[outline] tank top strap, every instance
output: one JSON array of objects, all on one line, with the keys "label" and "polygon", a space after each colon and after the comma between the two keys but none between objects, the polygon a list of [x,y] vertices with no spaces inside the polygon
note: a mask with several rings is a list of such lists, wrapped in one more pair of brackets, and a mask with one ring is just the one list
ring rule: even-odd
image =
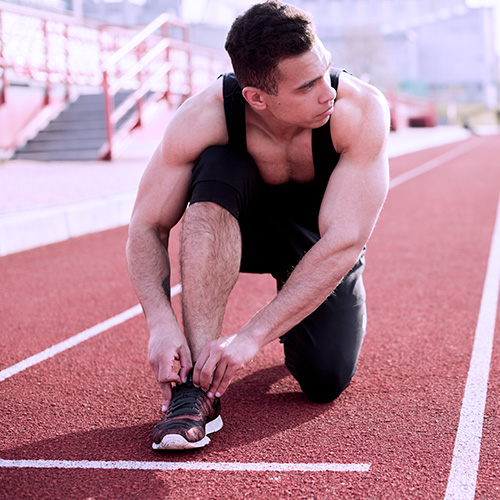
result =
[{"label": "tank top strap", "polygon": [[[315,170],[315,178],[316,182],[322,183],[326,182],[337,163],[340,157],[333,145],[330,129],[330,119],[326,124],[319,128],[312,130],[312,145],[313,159]],[[331,68],[330,75],[332,88],[337,91],[341,73],[346,70],[340,68]]]},{"label": "tank top strap", "polygon": [[223,86],[224,108],[229,140],[228,145],[235,148],[246,151],[247,150],[245,117],[245,101],[242,94],[242,90],[237,81],[234,73],[227,73],[223,75]]}]

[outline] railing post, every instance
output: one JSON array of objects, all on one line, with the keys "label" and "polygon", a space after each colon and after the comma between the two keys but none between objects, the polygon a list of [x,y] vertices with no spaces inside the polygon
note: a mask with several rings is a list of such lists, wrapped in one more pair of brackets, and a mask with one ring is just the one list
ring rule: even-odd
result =
[{"label": "railing post", "polygon": [[50,66],[49,59],[50,55],[49,40],[49,36],[47,26],[47,19],[42,20],[42,30],[44,42],[45,58],[45,67],[46,79],[45,92],[43,104],[46,106],[50,103],[50,92],[51,88],[50,73]]},{"label": "railing post", "polygon": [[69,39],[69,25],[65,23],[63,32],[64,36],[64,48],[65,70],[65,97],[66,101],[69,101],[71,84],[70,82],[71,76],[70,64]]},{"label": "railing post", "polygon": [[[141,96],[137,101],[137,114],[138,118],[134,128],[142,126],[142,122],[143,106],[144,98]],[[144,42],[138,45],[136,50],[137,52],[137,62],[141,61],[145,51],[144,48],[146,43]],[[143,73],[141,69],[137,75],[139,88],[143,82]]]},{"label": "railing post", "polygon": [[3,60],[0,55],[0,59],[2,67],[2,76],[0,92],[0,105],[2,105],[6,103],[6,88],[7,84],[6,71],[6,66]]},{"label": "railing post", "polygon": [[191,47],[189,38],[189,29],[186,25],[182,27],[183,36],[183,40],[186,44],[188,48],[187,49],[187,67],[188,93],[186,97],[190,97],[193,91],[192,82],[193,78],[192,75],[193,71],[192,68]]},{"label": "railing post", "polygon": [[6,100],[6,95],[7,79],[6,74],[7,66],[6,62],[4,58],[4,49],[3,26],[3,14],[0,10],[0,64],[2,72],[2,76],[0,92],[0,105],[5,104]]},{"label": "railing post", "polygon": [[112,160],[113,152],[112,150],[113,148],[114,124],[112,123],[113,101],[109,91],[108,72],[104,70],[103,75],[103,90],[105,106],[105,121],[106,125],[107,145],[108,149],[107,153],[103,159]]},{"label": "railing post", "polygon": [[[170,105],[171,86],[171,82],[170,71],[167,71],[166,78],[166,87],[167,89],[163,96]],[[166,21],[161,28],[162,37],[168,40],[169,36],[169,27]],[[170,61],[170,43],[168,43],[165,53],[165,58],[167,63],[171,62]]]}]

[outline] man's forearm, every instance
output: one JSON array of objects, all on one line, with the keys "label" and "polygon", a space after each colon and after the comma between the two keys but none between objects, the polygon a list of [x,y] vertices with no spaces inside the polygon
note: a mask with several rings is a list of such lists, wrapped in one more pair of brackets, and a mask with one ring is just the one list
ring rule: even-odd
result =
[{"label": "man's forearm", "polygon": [[320,241],[310,249],[296,267],[276,297],[256,314],[243,329],[251,335],[261,347],[284,334],[317,309],[333,291],[358,260],[361,250],[356,246],[348,247],[334,252],[328,251],[327,245]]},{"label": "man's forearm", "polygon": [[324,302],[356,262],[361,252],[359,245],[335,249],[321,241],[310,249],[296,267],[281,290],[273,300],[256,314],[236,334],[209,342],[204,348],[196,363],[193,378],[194,383],[199,385],[206,391],[218,397],[224,393],[236,371],[245,366],[263,346],[284,334],[305,318]]},{"label": "man's forearm", "polygon": [[184,335],[180,328],[170,302],[170,265],[167,251],[168,235],[162,239],[159,232],[152,230],[135,229],[132,224],[127,245],[127,260],[130,277],[144,311],[150,334],[148,346],[148,361],[160,386],[163,401],[162,410],[167,411],[172,395],[171,383],[182,383],[186,381],[188,375],[192,368],[192,360],[189,348]]},{"label": "man's forearm", "polygon": [[170,264],[166,246],[161,240],[158,233],[153,230],[147,230],[137,231],[131,230],[126,250],[128,270],[130,278],[143,309],[150,328],[159,322],[175,320],[170,302]]}]

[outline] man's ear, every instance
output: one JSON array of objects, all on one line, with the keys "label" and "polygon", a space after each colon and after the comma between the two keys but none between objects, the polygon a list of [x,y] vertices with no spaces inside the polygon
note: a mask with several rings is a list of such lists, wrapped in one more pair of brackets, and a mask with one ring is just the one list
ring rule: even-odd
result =
[{"label": "man's ear", "polygon": [[264,110],[266,107],[265,93],[261,90],[255,87],[248,86],[242,89],[242,94],[246,101],[253,107],[258,110]]}]

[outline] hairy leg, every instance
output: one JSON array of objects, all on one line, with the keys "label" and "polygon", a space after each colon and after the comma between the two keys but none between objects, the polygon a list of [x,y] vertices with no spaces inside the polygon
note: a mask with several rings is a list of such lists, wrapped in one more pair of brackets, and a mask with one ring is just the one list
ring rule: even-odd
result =
[{"label": "hairy leg", "polygon": [[181,255],[182,308],[185,335],[191,350],[193,362],[197,360],[205,344],[219,337],[225,310],[230,293],[238,278],[241,258],[241,236],[238,222],[235,217],[219,205],[211,202],[198,202],[189,206],[184,217],[181,235]]}]

